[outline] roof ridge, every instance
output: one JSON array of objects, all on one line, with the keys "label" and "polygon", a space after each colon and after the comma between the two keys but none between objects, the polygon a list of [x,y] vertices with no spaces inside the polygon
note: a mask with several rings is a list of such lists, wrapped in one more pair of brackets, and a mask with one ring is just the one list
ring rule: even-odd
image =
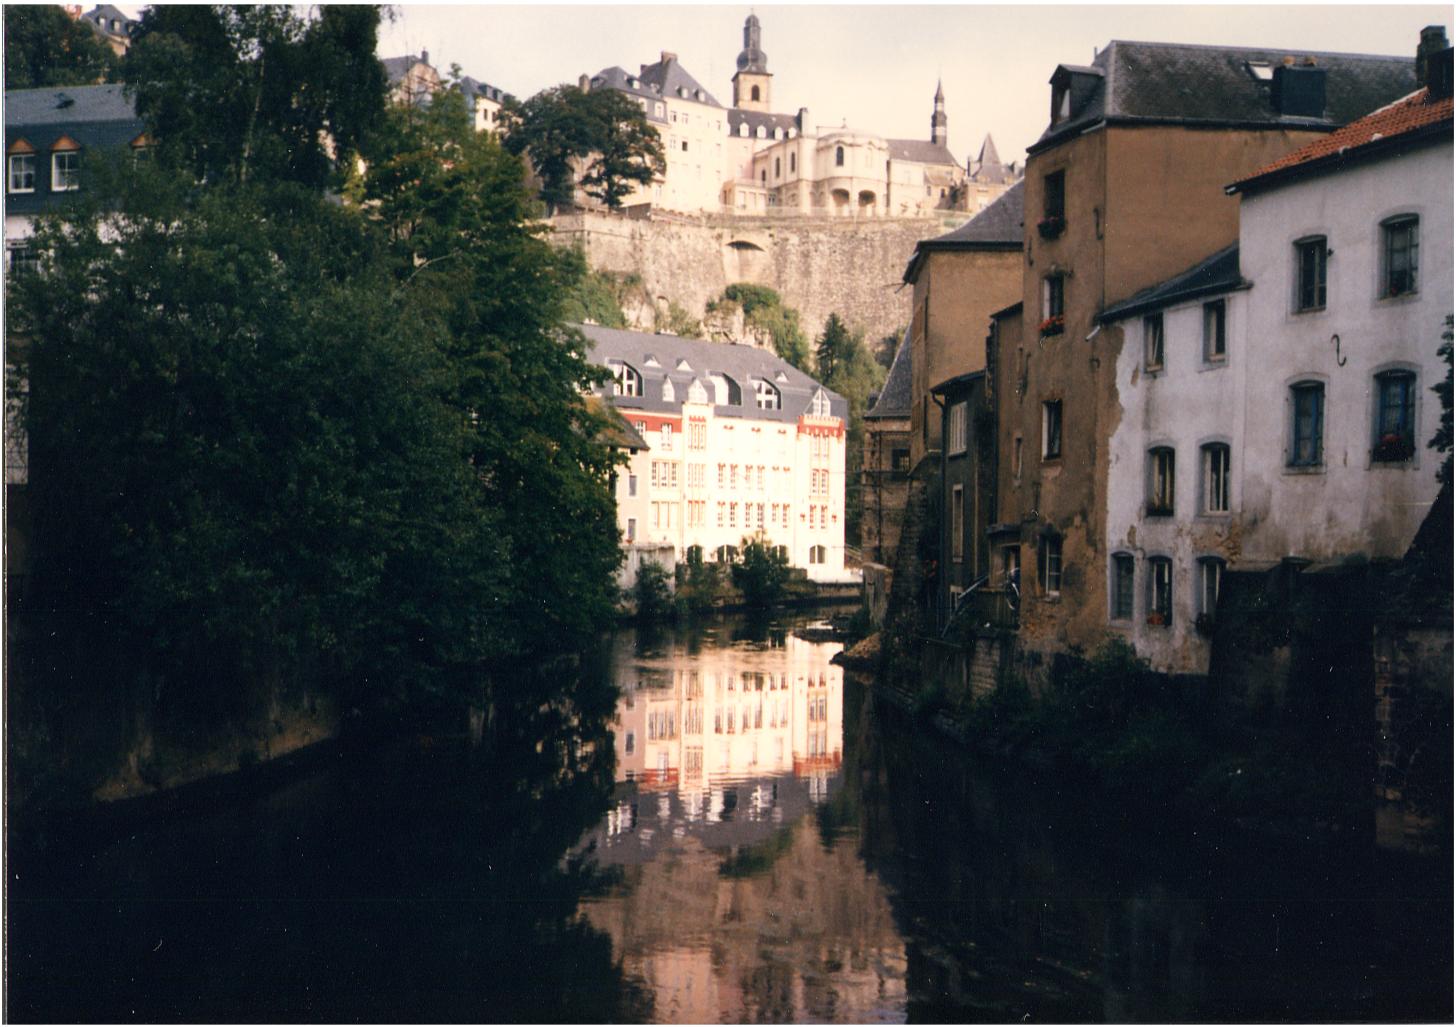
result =
[{"label": "roof ridge", "polygon": [[1291,55],[1321,56],[1378,61],[1405,60],[1411,58],[1403,54],[1376,54],[1339,51],[1325,51],[1273,46],[1163,42],[1152,40],[1121,40],[1115,39],[1108,42],[1107,51],[1118,45],[1135,46],[1149,46],[1210,51],[1282,52]]}]

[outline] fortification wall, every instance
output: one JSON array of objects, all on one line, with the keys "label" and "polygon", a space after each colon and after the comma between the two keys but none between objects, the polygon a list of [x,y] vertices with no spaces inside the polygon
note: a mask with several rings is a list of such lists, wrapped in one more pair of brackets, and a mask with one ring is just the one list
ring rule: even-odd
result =
[{"label": "fortification wall", "polygon": [[744,218],[724,216],[687,217],[658,214],[642,219],[584,211],[551,219],[556,243],[582,247],[593,269],[639,275],[649,304],[626,312],[636,327],[650,330],[651,304],[663,311],[671,301],[700,318],[708,301],[718,297],[730,282],[751,282],[775,288],[788,306],[798,309],[807,335],[817,335],[831,312],[837,312],[850,326],[864,329],[870,342],[903,328],[910,318],[911,289],[901,289],[901,277],[918,240],[939,236],[965,220],[965,213],[945,219]]}]

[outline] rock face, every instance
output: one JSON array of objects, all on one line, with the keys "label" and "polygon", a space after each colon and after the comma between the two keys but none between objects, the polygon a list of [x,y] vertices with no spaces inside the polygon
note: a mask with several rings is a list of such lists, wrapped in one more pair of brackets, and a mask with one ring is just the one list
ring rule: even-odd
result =
[{"label": "rock face", "polygon": [[[910,319],[910,290],[901,288],[903,272],[919,240],[939,235],[963,222],[968,215],[959,214],[947,219],[890,219],[681,217],[640,219],[583,211],[551,219],[556,243],[580,246],[593,269],[640,276],[648,301],[663,313],[673,303],[701,319],[707,302],[720,296],[729,283],[750,282],[774,287],[786,305],[799,310],[806,335],[817,336],[830,313],[838,313],[851,327],[864,329],[870,342],[903,329]],[[626,311],[633,321],[649,318],[651,308]],[[651,323],[633,325],[651,331]]]}]

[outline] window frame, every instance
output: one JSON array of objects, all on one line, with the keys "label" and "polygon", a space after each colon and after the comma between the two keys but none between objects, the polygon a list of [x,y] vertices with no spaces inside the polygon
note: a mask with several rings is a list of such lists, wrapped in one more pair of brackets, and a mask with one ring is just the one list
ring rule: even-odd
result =
[{"label": "window frame", "polygon": [[951,544],[951,558],[953,563],[959,564],[964,562],[965,539],[964,498],[964,485],[957,484],[952,487],[951,496],[951,513],[950,522]]},{"label": "window frame", "polygon": [[[72,192],[80,190],[80,150],[76,148],[51,151],[51,192]],[[60,163],[64,159],[75,162],[73,166],[63,172]]]},{"label": "window frame", "polygon": [[1155,555],[1147,558],[1148,572],[1148,585],[1146,591],[1146,619],[1148,626],[1170,628],[1173,622],[1174,586],[1173,563],[1171,558],[1164,555]]},{"label": "window frame", "polygon": [[1064,428],[1063,405],[1060,399],[1043,401],[1042,406],[1043,418],[1042,457],[1044,461],[1061,459],[1062,454],[1062,439]]},{"label": "window frame", "polygon": [[1144,370],[1150,373],[1165,371],[1166,350],[1165,337],[1165,324],[1163,312],[1160,311],[1143,316]]},{"label": "window frame", "polygon": [[947,418],[946,437],[946,449],[948,457],[964,454],[968,447],[967,439],[968,401],[962,400],[950,405]]},{"label": "window frame", "polygon": [[1147,450],[1147,472],[1146,515],[1150,517],[1172,517],[1176,509],[1176,451],[1172,445],[1156,445]]},{"label": "window frame", "polygon": [[1063,552],[1063,540],[1060,535],[1053,533],[1042,534],[1038,541],[1038,583],[1043,595],[1049,598],[1060,596],[1064,575]]},{"label": "window frame", "polygon": [[[1136,604],[1136,560],[1132,553],[1121,551],[1112,554],[1111,561],[1109,604],[1109,620],[1115,622],[1132,622],[1135,616]],[[1126,585],[1125,595],[1122,587]]]},{"label": "window frame", "polygon": [[[1221,591],[1222,577],[1227,568],[1227,561],[1220,557],[1208,555],[1197,558],[1195,565],[1198,571],[1198,586],[1196,595],[1197,605],[1197,615],[1202,618],[1208,618],[1210,623],[1215,615],[1218,597]],[[1211,608],[1209,602],[1209,580],[1211,572],[1213,584]]]},{"label": "window frame", "polygon": [[[7,193],[13,195],[33,194],[36,190],[37,170],[35,152],[20,152],[8,154],[7,165]],[[28,161],[30,165],[29,171],[30,183],[28,187],[15,185],[16,177],[16,164],[20,161]]]},{"label": "window frame", "polygon": [[[1419,379],[1417,371],[1404,365],[1381,369],[1372,376],[1373,409],[1372,414],[1371,463],[1393,465],[1411,463],[1416,455],[1416,427],[1418,416]],[[1386,432],[1387,422],[1386,385],[1396,382],[1404,383],[1404,400],[1397,409],[1403,411],[1403,425],[1395,432]],[[1386,440],[1395,435],[1393,442]]]},{"label": "window frame", "polygon": [[[1380,222],[1381,236],[1380,283],[1379,299],[1393,299],[1419,294],[1419,238],[1420,216],[1413,213],[1404,213],[1387,218]],[[1409,277],[1403,288],[1396,289],[1391,280],[1395,273],[1395,253],[1393,246],[1398,232],[1406,232],[1406,244],[1403,255],[1407,266],[1401,270]]]},{"label": "window frame", "polygon": [[[1200,515],[1220,517],[1230,515],[1232,511],[1232,450],[1229,444],[1221,440],[1213,440],[1200,445]],[[1221,456],[1222,468],[1216,465]]]},{"label": "window frame", "polygon": [[[1324,418],[1326,385],[1322,379],[1302,378],[1288,385],[1290,415],[1286,436],[1288,447],[1285,464],[1288,469],[1299,471],[1317,471],[1323,469],[1325,462],[1324,444],[1325,422]],[[1313,428],[1310,437],[1312,452],[1308,458],[1300,458],[1301,443],[1304,438],[1301,428],[1301,403],[1305,396],[1313,400],[1312,414]]]},{"label": "window frame", "polygon": [[1042,315],[1044,320],[1065,316],[1065,273],[1058,271],[1052,271],[1042,277]]},{"label": "window frame", "polygon": [[[1323,235],[1304,237],[1295,241],[1294,313],[1304,313],[1322,311],[1328,307],[1328,237]],[[1314,265],[1312,277],[1306,289],[1306,257],[1313,258]]]},{"label": "window frame", "polygon": [[1066,214],[1066,169],[1062,168],[1045,175],[1043,179],[1043,216],[1048,219],[1057,218],[1065,220]]},{"label": "window frame", "polygon": [[[1202,311],[1203,323],[1203,360],[1206,365],[1215,366],[1225,366],[1228,361],[1227,328],[1228,314],[1226,299],[1218,299],[1204,303]],[[1215,330],[1210,333],[1211,317]]]}]

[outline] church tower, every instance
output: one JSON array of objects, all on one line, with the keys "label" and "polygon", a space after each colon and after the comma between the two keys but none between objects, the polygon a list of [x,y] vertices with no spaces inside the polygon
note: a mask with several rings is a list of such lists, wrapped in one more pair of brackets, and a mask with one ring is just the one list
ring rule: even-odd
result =
[{"label": "church tower", "polygon": [[934,110],[932,120],[932,130],[931,139],[932,143],[943,146],[947,145],[947,116],[945,110],[945,102],[941,84],[938,79],[934,102]]},{"label": "church tower", "polygon": [[771,111],[770,100],[771,75],[767,70],[767,56],[760,48],[761,34],[759,19],[751,13],[744,25],[744,47],[737,59],[737,71],[732,79],[733,91],[733,106],[742,109],[765,112]]}]

